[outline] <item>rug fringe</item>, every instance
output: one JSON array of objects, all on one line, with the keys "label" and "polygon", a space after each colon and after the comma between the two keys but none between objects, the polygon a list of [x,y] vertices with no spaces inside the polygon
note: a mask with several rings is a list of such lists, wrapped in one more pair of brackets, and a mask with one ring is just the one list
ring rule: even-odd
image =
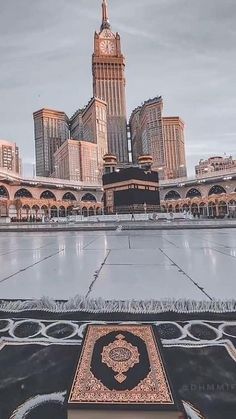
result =
[{"label": "rug fringe", "polygon": [[27,311],[42,311],[56,313],[69,313],[76,312],[99,313],[116,313],[139,314],[157,314],[169,312],[178,313],[231,313],[236,312],[236,300],[216,300],[208,301],[184,300],[186,299],[178,300],[171,299],[159,300],[127,300],[123,301],[115,300],[105,300],[101,298],[95,299],[89,299],[79,296],[77,296],[67,301],[56,301],[47,297],[37,300],[28,300],[8,301],[4,300],[0,301],[0,311],[15,313]]}]

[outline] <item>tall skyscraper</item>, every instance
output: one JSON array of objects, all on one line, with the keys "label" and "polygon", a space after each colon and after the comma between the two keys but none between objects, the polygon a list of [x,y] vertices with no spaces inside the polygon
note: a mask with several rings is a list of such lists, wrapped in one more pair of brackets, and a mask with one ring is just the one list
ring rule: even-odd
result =
[{"label": "tall skyscraper", "polygon": [[[140,155],[151,155],[153,159],[153,170],[158,171],[160,179],[173,178],[186,176],[185,142],[184,135],[184,122],[178,117],[162,118],[163,102],[161,95],[146,101],[132,112],[128,127],[127,123],[126,98],[125,57],[122,53],[120,35],[113,32],[109,21],[107,0],[102,0],[102,23],[99,32],[95,32],[94,39],[94,50],[92,60],[93,86],[93,96],[88,105],[76,112],[69,120],[64,112],[55,111],[48,109],[42,109],[34,113],[36,165],[36,175],[45,176],[57,175],[54,155],[66,140],[71,139],[96,144],[98,180],[102,178],[103,156],[108,153],[116,157],[119,165],[124,166],[129,163],[131,154],[133,155],[133,163],[138,164]],[[85,157],[86,148],[83,153]]]},{"label": "tall skyscraper", "polygon": [[36,175],[48,177],[55,171],[54,154],[59,147],[63,144],[63,142],[69,138],[69,123],[68,118],[64,112],[48,109],[41,109],[33,114],[34,122],[35,143],[36,165]]},{"label": "tall skyscraper", "polygon": [[21,163],[19,155],[19,150],[16,144],[5,140],[0,140],[0,168],[1,168],[7,171],[13,172],[19,174],[21,173]]},{"label": "tall skyscraper", "polygon": [[83,138],[87,141],[91,142],[97,145],[97,164],[99,169],[100,177],[100,181],[102,181],[103,165],[103,156],[108,153],[107,125],[107,106],[106,102],[102,101],[101,99],[93,98],[89,103],[85,109],[82,116],[83,126]]},{"label": "tall skyscraper", "polygon": [[164,146],[165,154],[165,160],[167,171],[167,177],[171,179],[179,178],[187,176],[186,162],[185,147],[185,134],[184,136],[185,125],[181,118],[177,117],[163,117]]},{"label": "tall skyscraper", "polygon": [[83,140],[83,121],[82,116],[84,111],[84,107],[83,109],[78,109],[70,119],[69,123],[70,125],[70,137],[76,140]]},{"label": "tall skyscraper", "polygon": [[140,115],[141,107],[138,107],[132,112],[129,123],[131,141],[132,159],[133,163],[138,164],[138,160],[139,156],[144,155],[143,150],[141,132],[140,119]]},{"label": "tall skyscraper", "polygon": [[92,60],[93,82],[93,96],[104,100],[107,104],[107,118],[108,152],[116,155],[120,163],[128,163],[127,120],[125,86],[126,86],[125,73],[125,58],[122,56],[120,34],[112,32],[110,22],[109,22],[107,1],[103,0],[102,7],[102,24],[99,33],[95,32],[94,41],[94,52]]},{"label": "tall skyscraper", "polygon": [[102,181],[103,163],[103,156],[108,153],[107,128],[107,104],[103,100],[96,98],[92,98],[84,109],[78,110],[70,120],[70,126],[71,138],[78,140],[84,140],[92,143],[97,144],[97,162],[99,170],[100,176],[100,181]]},{"label": "tall skyscraper", "polygon": [[160,174],[160,178],[164,178],[164,170],[166,165],[165,160],[163,130],[162,119],[163,101],[161,96],[148,100],[141,106],[134,110],[130,118],[130,126],[133,155],[134,164],[138,164],[138,157],[143,154],[153,156],[153,170],[158,170]]}]

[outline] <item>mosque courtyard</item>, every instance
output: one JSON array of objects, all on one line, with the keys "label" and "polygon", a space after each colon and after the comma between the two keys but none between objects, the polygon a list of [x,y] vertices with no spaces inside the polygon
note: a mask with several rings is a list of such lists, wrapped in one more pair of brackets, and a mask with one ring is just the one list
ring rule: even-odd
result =
[{"label": "mosque courtyard", "polygon": [[4,419],[32,418],[39,419],[66,418],[65,400],[75,363],[80,353],[86,328],[90,324],[148,323],[159,333],[164,348],[165,358],[173,375],[175,388],[189,419],[234,419],[236,409],[235,384],[236,341],[235,310],[236,280],[236,228],[181,229],[157,230],[139,229],[129,226],[133,230],[95,231],[29,231],[0,231],[0,417]]},{"label": "mosque courtyard", "polygon": [[236,229],[192,230],[148,231],[75,232],[30,232],[24,233],[0,232],[0,297],[5,300],[12,299],[39,299],[43,297],[60,300],[70,299],[78,295],[89,298],[103,298],[109,300],[142,300],[183,299],[200,301],[216,299],[227,300],[233,299],[236,293],[236,282],[235,278],[236,266]]}]

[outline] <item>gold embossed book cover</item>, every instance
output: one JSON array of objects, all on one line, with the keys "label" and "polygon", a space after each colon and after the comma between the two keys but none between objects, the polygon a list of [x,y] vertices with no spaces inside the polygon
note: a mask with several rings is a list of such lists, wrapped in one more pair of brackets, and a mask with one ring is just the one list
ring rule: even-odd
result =
[{"label": "gold embossed book cover", "polygon": [[146,325],[89,325],[87,331],[83,345],[81,356],[77,365],[71,388],[69,393],[67,409],[68,413],[68,419],[76,419],[129,418],[143,418],[184,419],[183,407],[176,398],[163,360],[161,343],[152,326]]}]

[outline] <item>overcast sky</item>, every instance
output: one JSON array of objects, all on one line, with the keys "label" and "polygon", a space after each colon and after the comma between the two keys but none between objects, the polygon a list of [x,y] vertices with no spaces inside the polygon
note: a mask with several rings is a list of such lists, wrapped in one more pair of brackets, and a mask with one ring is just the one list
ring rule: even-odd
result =
[{"label": "overcast sky", "polygon": [[[157,95],[162,95],[164,100],[164,115],[180,115],[186,123],[186,146],[189,174],[193,173],[194,165],[202,158],[206,158],[211,155],[236,154],[236,0],[109,0],[110,18],[113,30],[120,32],[123,50],[126,57],[127,97],[128,113],[143,101]],[[27,173],[31,171],[34,160],[34,146],[32,112],[45,106],[64,111],[70,116],[80,107],[84,106],[92,95],[91,59],[94,29],[99,29],[101,22],[101,0],[0,0],[0,138],[16,141],[20,147]]]}]

